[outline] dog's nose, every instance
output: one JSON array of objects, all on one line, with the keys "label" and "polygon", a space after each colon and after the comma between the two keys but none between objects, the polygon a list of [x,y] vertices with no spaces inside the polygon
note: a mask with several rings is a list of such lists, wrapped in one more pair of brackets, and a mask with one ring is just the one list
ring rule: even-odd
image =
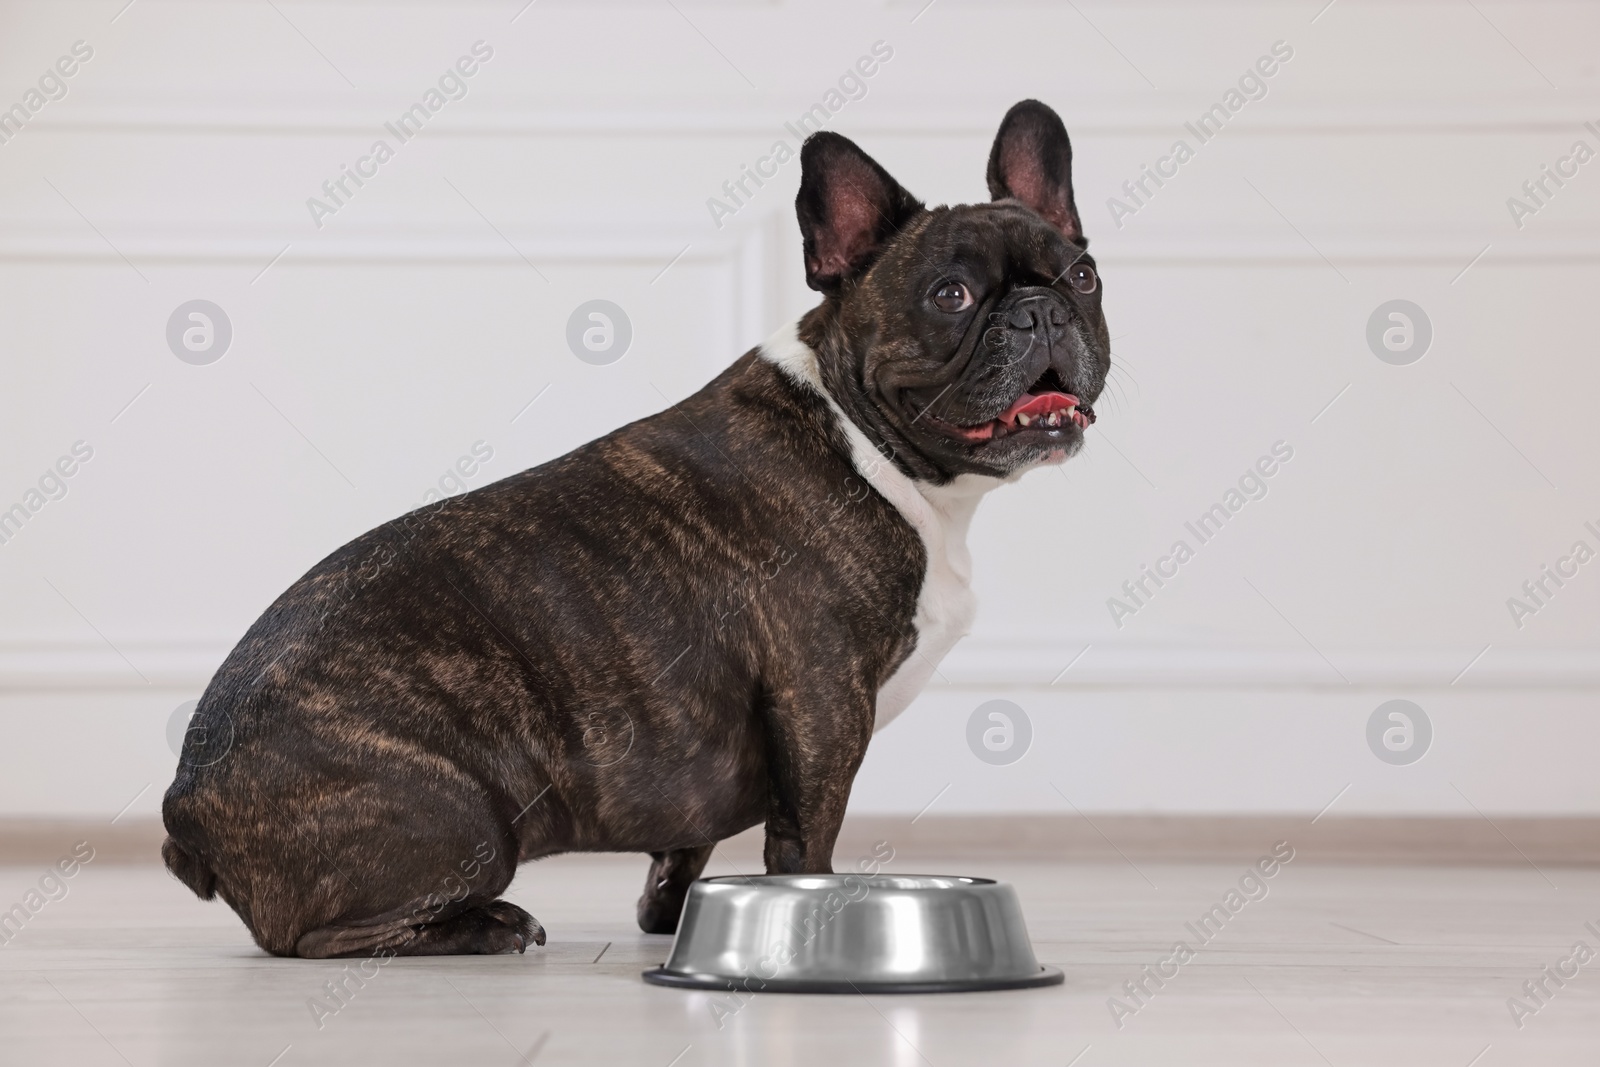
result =
[{"label": "dog's nose", "polygon": [[1015,329],[1026,330],[1050,326],[1063,327],[1067,321],[1067,311],[1056,302],[1043,298],[1035,298],[1018,303],[1007,316],[1007,323]]}]

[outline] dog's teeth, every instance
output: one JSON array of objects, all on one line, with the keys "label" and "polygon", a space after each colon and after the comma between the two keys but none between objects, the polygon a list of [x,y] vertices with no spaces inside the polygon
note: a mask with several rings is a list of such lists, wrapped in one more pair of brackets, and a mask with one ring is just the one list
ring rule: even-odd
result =
[{"label": "dog's teeth", "polygon": [[1028,414],[1018,414],[1016,418],[1019,425],[1024,426],[1030,426],[1034,420],[1033,416]]}]

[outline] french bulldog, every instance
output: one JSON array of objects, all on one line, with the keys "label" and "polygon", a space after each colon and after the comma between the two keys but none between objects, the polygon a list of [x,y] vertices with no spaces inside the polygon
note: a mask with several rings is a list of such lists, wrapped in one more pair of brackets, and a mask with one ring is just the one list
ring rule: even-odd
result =
[{"label": "french bulldog", "polygon": [[986,166],[990,203],[926,208],[848,138],[821,131],[803,144],[797,210],[807,280],[822,302],[679,403],[521,474],[426,506],[358,537],[314,566],[255,621],[203,692],[164,806],[166,866],[201,898],[223,897],[267,953],[304,958],[518,952],[546,936],[529,912],[500,898],[521,862],[568,851],[648,851],[652,860],[636,919],[645,932],[669,933],[718,840],[764,823],[767,873],[827,873],[853,781],[871,737],[905,708],[975,617],[966,534],[978,500],[993,488],[1079,451],[1110,367],[1102,288],[1075,210],[1068,132],[1052,109],[1029,99],[1006,114]]}]

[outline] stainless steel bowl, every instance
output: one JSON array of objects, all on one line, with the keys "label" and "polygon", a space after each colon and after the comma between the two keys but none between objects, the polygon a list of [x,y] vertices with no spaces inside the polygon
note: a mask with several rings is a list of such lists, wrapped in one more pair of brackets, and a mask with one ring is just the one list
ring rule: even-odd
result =
[{"label": "stainless steel bowl", "polygon": [[828,874],[710,878],[696,882],[690,888],[670,957],[663,967],[643,973],[646,981],[666,986],[755,992],[892,993],[950,992],[1026,988],[1061,983],[1062,971],[1041,966],[1035,958],[1014,889],[992,880],[957,876]]}]

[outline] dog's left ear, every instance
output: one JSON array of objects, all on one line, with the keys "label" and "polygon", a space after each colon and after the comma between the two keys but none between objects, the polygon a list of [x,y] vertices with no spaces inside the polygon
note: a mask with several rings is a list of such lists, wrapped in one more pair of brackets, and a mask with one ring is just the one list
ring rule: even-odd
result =
[{"label": "dog's left ear", "polygon": [[1080,244],[1083,239],[1081,224],[1075,207],[1071,176],[1071,146],[1064,124],[1052,108],[1031,98],[1014,105],[1003,119],[988,161],[987,183],[993,199],[1016,199],[1033,210],[1065,234],[1069,240]]},{"label": "dog's left ear", "polygon": [[864,272],[885,242],[923,208],[923,204],[901,187],[881,166],[847,138],[825,130],[809,137],[801,148],[801,184],[795,203],[802,237],[807,284],[814,289],[829,293]]}]

